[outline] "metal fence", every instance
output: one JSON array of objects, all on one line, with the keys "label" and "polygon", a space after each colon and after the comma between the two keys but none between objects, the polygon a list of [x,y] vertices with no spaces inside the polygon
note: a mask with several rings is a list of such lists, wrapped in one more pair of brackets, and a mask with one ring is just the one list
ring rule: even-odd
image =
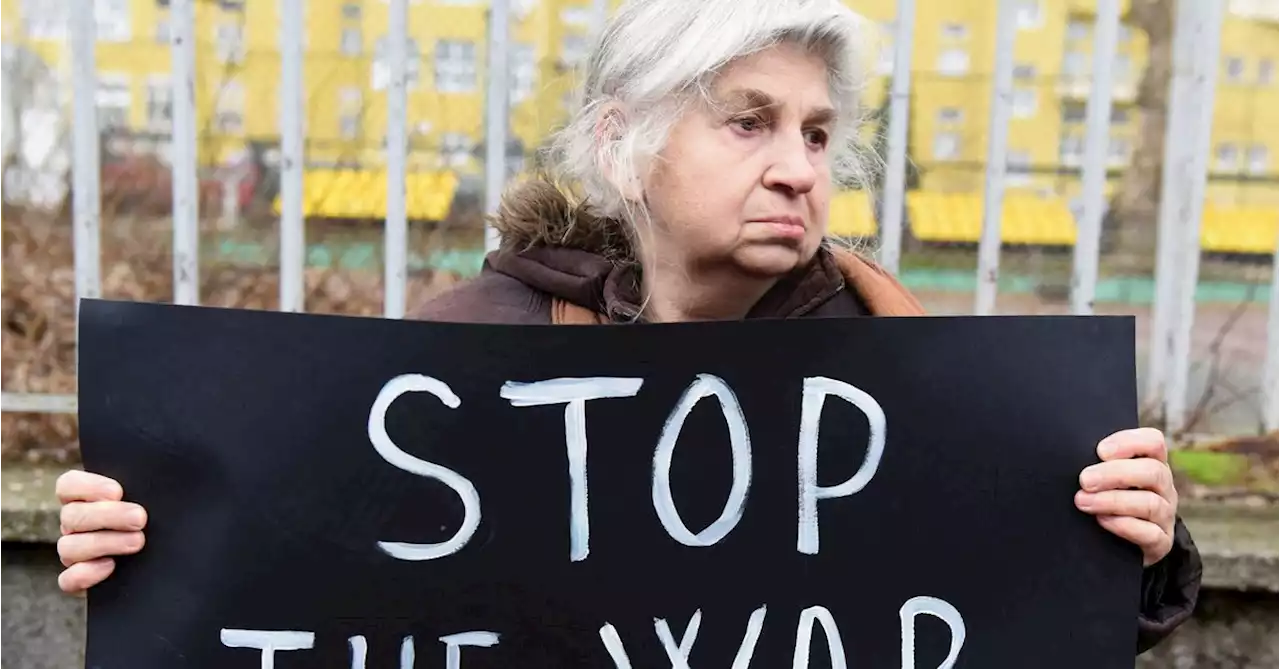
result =
[{"label": "metal fence", "polygon": [[[1163,169],[1153,305],[1146,345],[1144,399],[1162,426],[1175,431],[1189,427],[1196,291],[1219,49],[1224,3],[1180,0],[1177,5],[1174,63]],[[1086,114],[1078,230],[1070,264],[1069,313],[1094,314],[1105,209],[1114,58],[1121,21],[1121,0],[1097,0],[1094,30],[1094,55]],[[201,292],[199,206],[195,93],[195,15],[192,0],[170,0],[172,69],[172,280],[174,304],[197,304]],[[73,208],[75,295],[88,298],[102,296],[100,123],[95,104],[95,0],[71,0],[70,48],[73,55]],[[284,30],[281,43],[280,122],[279,310],[296,312],[304,309],[306,250],[303,202],[305,148],[302,76],[305,54],[301,30]],[[987,157],[982,178],[982,233],[977,245],[972,314],[995,314],[1001,275],[1001,214],[1008,184],[1006,157],[1014,83],[1015,0],[1000,0],[994,45],[995,69],[987,123]],[[386,211],[383,239],[383,316],[400,319],[406,312],[409,238],[406,213],[408,0],[389,0],[389,83],[387,88]],[[915,0],[898,0],[888,97],[888,120],[877,251],[881,263],[897,273],[903,260],[905,203],[907,196],[908,134]],[[509,170],[507,164],[509,49],[510,0],[491,0],[486,84],[483,210],[494,213]],[[1267,430],[1277,425],[1277,292],[1273,259],[1265,354],[1256,382],[1262,393],[1242,400],[1253,404]],[[75,394],[3,392],[3,412],[74,413],[77,409]],[[303,0],[280,0],[285,24],[303,25]],[[497,246],[493,230],[485,230],[485,248]],[[595,1],[597,19],[605,13],[605,2]]]}]

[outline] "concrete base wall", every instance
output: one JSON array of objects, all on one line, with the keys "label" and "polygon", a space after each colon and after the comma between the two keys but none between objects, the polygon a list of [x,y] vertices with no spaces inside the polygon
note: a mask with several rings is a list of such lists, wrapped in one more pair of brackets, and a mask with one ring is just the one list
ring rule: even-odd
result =
[{"label": "concrete base wall", "polygon": [[85,623],[85,599],[62,594],[55,581],[62,568],[52,544],[20,544],[7,542],[3,544],[0,613],[3,664],[6,669],[80,669],[84,667],[83,647]]},{"label": "concrete base wall", "polygon": [[1142,656],[1137,666],[1141,669],[1182,669],[1273,668],[1280,664],[1277,594],[1268,592],[1236,592],[1224,590],[1202,590],[1195,617],[1183,625],[1163,643]]},{"label": "concrete base wall", "polygon": [[[9,669],[80,669],[84,666],[83,653],[85,612],[83,599],[68,596],[57,590],[56,579],[61,567],[50,544],[3,543],[3,595],[2,599],[3,665]],[[1238,592],[1208,589],[1203,592],[1196,616],[1164,643],[1138,659],[1138,669],[1274,669],[1278,664],[1277,594],[1272,592]]]}]

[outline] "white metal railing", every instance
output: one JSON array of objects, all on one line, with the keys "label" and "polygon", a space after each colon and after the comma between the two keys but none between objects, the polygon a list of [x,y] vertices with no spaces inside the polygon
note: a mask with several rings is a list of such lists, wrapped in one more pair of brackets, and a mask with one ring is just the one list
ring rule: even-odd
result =
[{"label": "white metal railing", "polygon": [[[1180,429],[1185,421],[1194,291],[1198,273],[1200,221],[1204,199],[1217,58],[1223,14],[1222,3],[1178,0],[1174,50],[1175,72],[1170,95],[1159,234],[1155,301],[1146,400],[1160,402],[1168,428]],[[199,303],[198,205],[196,171],[194,0],[170,0],[170,36],[172,54],[174,302],[181,304]],[[96,88],[94,0],[67,0],[72,3],[70,36],[74,87],[74,242],[77,297],[101,295],[98,124],[94,92]],[[1097,0],[1092,76],[1088,92],[1081,217],[1072,271],[1071,303],[1074,314],[1092,314],[1097,278],[1111,101],[1116,94],[1112,69],[1119,29],[1120,0]],[[280,310],[300,311],[304,309],[303,132],[303,38],[301,30],[283,30],[280,92],[281,168]],[[407,110],[408,0],[389,0],[388,171],[385,240],[384,316],[398,319],[406,313],[407,235],[405,179]],[[1005,153],[1012,98],[1013,46],[1019,0],[999,0],[995,47],[996,74],[992,92],[975,313],[988,314],[994,310],[1000,259],[1000,218],[1006,181]],[[896,272],[901,252],[915,0],[898,0],[887,151],[880,222],[882,262]],[[485,209],[494,213],[506,174],[509,0],[491,0],[486,111]],[[1277,288],[1273,279],[1261,408],[1269,428],[1277,427]],[[0,394],[0,410],[16,412],[73,413],[78,410],[75,395],[8,393]],[[304,26],[303,0],[281,0],[283,25]],[[597,36],[603,24],[607,0],[593,0]],[[497,246],[493,230],[486,230],[486,249]]]}]

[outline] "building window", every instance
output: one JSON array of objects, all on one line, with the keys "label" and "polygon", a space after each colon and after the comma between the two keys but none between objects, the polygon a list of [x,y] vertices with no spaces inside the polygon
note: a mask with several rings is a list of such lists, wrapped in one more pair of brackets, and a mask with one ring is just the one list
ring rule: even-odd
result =
[{"label": "building window", "polygon": [[947,76],[961,76],[967,73],[969,69],[969,55],[967,51],[963,49],[945,49],[938,55],[937,66],[938,73]]},{"label": "building window", "polygon": [[888,75],[892,73],[894,61],[894,42],[896,26],[895,22],[885,22],[881,24],[880,48],[876,68],[877,74],[882,75]]},{"label": "building window", "polygon": [[360,125],[363,109],[363,93],[359,87],[346,86],[339,90],[339,131],[341,139],[350,140],[355,139],[359,136]]},{"label": "building window", "polygon": [[46,0],[23,0],[21,10],[24,26],[24,31],[29,38],[39,40],[56,40],[65,39],[67,26],[67,2],[63,1],[53,2]]},{"label": "building window", "polygon": [[1240,82],[1243,78],[1245,67],[1244,59],[1240,57],[1232,56],[1225,59],[1225,76],[1229,82]]},{"label": "building window", "polygon": [[1013,76],[1015,80],[1031,81],[1036,78],[1037,71],[1035,65],[1025,64],[1015,64],[1013,71]]},{"label": "building window", "polygon": [[457,133],[445,133],[441,136],[440,157],[445,167],[461,167],[467,164],[472,155],[474,144],[468,135]]},{"label": "building window", "polygon": [[221,63],[239,63],[243,61],[245,56],[245,48],[243,30],[243,24],[237,22],[233,23],[221,23],[216,26],[215,35],[215,44],[217,56]]},{"label": "building window", "polygon": [[1074,103],[1063,103],[1061,114],[1062,123],[1066,124],[1083,122],[1086,119],[1087,109],[1084,104]]},{"label": "building window", "polygon": [[[65,0],[52,1],[48,0],[24,0],[21,5],[21,14],[26,35],[32,39],[43,40],[61,40],[67,37],[69,25],[69,3]],[[127,42],[132,38],[129,5],[128,0],[97,0],[93,3],[96,27],[96,37],[99,42]]]},{"label": "building window", "polygon": [[1259,85],[1269,85],[1275,83],[1275,76],[1276,64],[1274,60],[1267,58],[1259,61],[1258,66],[1258,71],[1257,80]]},{"label": "building window", "polygon": [[[130,40],[132,36],[129,6],[129,0],[95,0],[94,5],[98,41],[117,42],[125,42]],[[61,0],[50,4],[65,4],[65,0]]]},{"label": "building window", "polygon": [[100,73],[98,79],[95,99],[100,127],[105,130],[127,128],[131,101],[131,83],[128,75],[111,73]]},{"label": "building window", "polygon": [[435,47],[435,74],[436,90],[441,92],[458,93],[472,92],[476,87],[477,73],[475,43],[471,41],[457,40],[439,40]]},{"label": "building window", "polygon": [[946,22],[941,25],[940,32],[942,40],[958,40],[965,39],[968,35],[968,28],[966,24],[955,22]]},{"label": "building window", "polygon": [[1021,0],[1016,7],[1016,23],[1018,28],[1023,30],[1036,29],[1040,28],[1043,24],[1044,20],[1044,14],[1041,2],[1040,0]]},{"label": "building window", "polygon": [[[373,61],[371,65],[371,87],[375,90],[386,90],[390,80],[390,63],[388,55],[389,45],[388,37],[384,35],[378,38],[375,44],[375,52]],[[415,39],[409,37],[406,52],[407,60],[406,64],[407,82],[408,88],[413,89],[418,87],[421,67],[421,60],[418,45]]]},{"label": "building window", "polygon": [[1269,165],[1269,151],[1267,146],[1260,144],[1255,144],[1248,149],[1247,156],[1247,168],[1249,173],[1254,175],[1267,173]]},{"label": "building window", "polygon": [[1030,182],[1032,160],[1029,152],[1025,151],[1016,150],[1014,151],[1009,151],[1006,156],[1006,169],[1007,183],[1014,185],[1021,185]]},{"label": "building window", "polygon": [[1133,76],[1132,58],[1127,54],[1119,53],[1115,55],[1112,67],[1114,81],[1118,83],[1132,82]]},{"label": "building window", "polygon": [[340,37],[340,49],[342,54],[349,57],[354,57],[359,56],[362,52],[363,46],[362,31],[358,28],[343,28]]},{"label": "building window", "polygon": [[1084,147],[1084,138],[1077,134],[1067,134],[1062,136],[1059,146],[1059,161],[1065,166],[1078,166],[1082,162]]},{"label": "building window", "polygon": [[933,156],[935,160],[954,160],[958,158],[960,153],[960,138],[958,134],[953,132],[935,133],[933,145]]},{"label": "building window", "polygon": [[1114,166],[1126,164],[1129,160],[1130,148],[1130,142],[1125,137],[1110,137],[1108,148],[1108,161],[1109,165]]},{"label": "building window", "polygon": [[1215,152],[1215,157],[1214,170],[1220,172],[1233,172],[1239,167],[1239,151],[1235,144],[1226,143],[1218,146]]},{"label": "building window", "polygon": [[1128,123],[1130,116],[1128,108],[1116,106],[1113,106],[1111,110],[1110,123],[1114,125],[1122,125]]},{"label": "building window", "polygon": [[339,133],[341,138],[345,140],[353,140],[358,138],[360,123],[360,113],[350,114],[343,113],[339,118]]},{"label": "building window", "polygon": [[937,117],[937,123],[943,125],[948,124],[959,123],[963,118],[963,113],[961,109],[954,107],[943,107],[938,110]]},{"label": "building window", "polygon": [[359,3],[353,2],[345,2],[341,8],[341,15],[344,20],[359,20],[362,15],[362,7]]},{"label": "building window", "polygon": [[537,77],[537,66],[535,49],[533,45],[527,44],[516,44],[511,50],[511,72],[509,102],[515,104],[522,102],[532,96],[533,91]]},{"label": "building window", "polygon": [[153,131],[169,131],[172,127],[172,85],[169,79],[155,78],[147,82],[146,115],[146,127]]},{"label": "building window", "polygon": [[225,134],[238,134],[244,131],[244,91],[242,86],[238,81],[230,80],[225,83],[216,94],[214,125],[218,132]]},{"label": "building window", "polygon": [[1038,109],[1038,99],[1037,92],[1033,89],[1026,89],[1020,88],[1013,91],[1011,102],[1012,117],[1022,119],[1034,117]]},{"label": "building window", "polygon": [[1072,80],[1083,77],[1087,74],[1088,62],[1088,57],[1086,53],[1079,51],[1071,51],[1064,54],[1062,65],[1062,72],[1065,79]]},{"label": "building window", "polygon": [[1086,40],[1089,36],[1091,32],[1089,24],[1080,20],[1074,19],[1069,21],[1066,27],[1066,39],[1073,42]]}]

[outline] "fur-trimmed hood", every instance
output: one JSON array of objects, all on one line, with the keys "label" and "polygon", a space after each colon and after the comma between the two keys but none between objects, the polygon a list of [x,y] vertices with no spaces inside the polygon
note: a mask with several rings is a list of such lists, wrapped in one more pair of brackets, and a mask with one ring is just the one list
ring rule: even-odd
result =
[{"label": "fur-trimmed hood", "polygon": [[496,216],[490,223],[500,232],[502,249],[517,252],[536,247],[575,249],[595,254],[616,263],[626,263],[634,260],[633,245],[625,227],[616,221],[594,217],[582,207],[573,205],[556,185],[542,179],[533,179],[516,186],[502,201]]}]

